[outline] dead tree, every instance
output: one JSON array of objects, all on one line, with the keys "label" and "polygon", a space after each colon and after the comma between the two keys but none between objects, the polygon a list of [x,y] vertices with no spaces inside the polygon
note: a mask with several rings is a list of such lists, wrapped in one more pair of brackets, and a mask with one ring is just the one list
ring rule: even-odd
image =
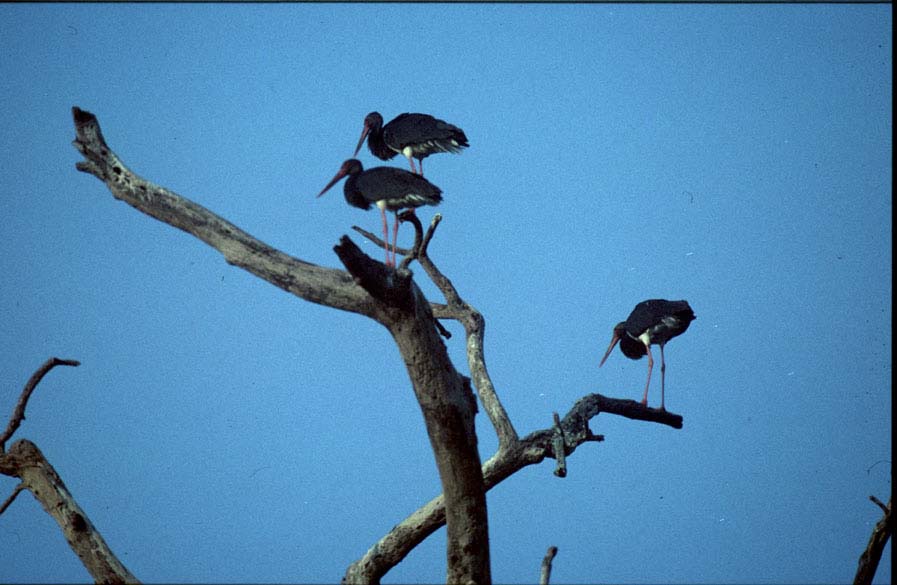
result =
[{"label": "dead tree", "polygon": [[[555,476],[566,475],[566,459],[580,444],[604,440],[590,431],[589,421],[601,412],[682,428],[682,416],[646,407],[635,401],[589,394],[578,400],[563,418],[554,413],[552,426],[520,438],[507,415],[488,374],[484,353],[485,319],[463,299],[450,280],[438,270],[427,251],[442,216],[436,215],[426,230],[412,213],[401,217],[415,226],[415,242],[411,249],[398,250],[406,257],[395,270],[364,255],[346,235],[333,249],[346,270],[316,266],[272,248],[207,209],[132,172],[106,144],[95,116],[74,106],[75,146],[86,160],[77,163],[77,169],[100,179],[117,199],[154,218],[193,235],[222,253],[226,261],[304,300],[374,319],[389,331],[401,353],[427,429],[444,492],[399,523],[346,569],[344,583],[376,583],[417,545],[444,524],[447,528],[447,583],[490,583],[486,491],[525,467],[553,457],[557,462]],[[438,320],[457,320],[465,329],[469,379],[458,372],[448,357],[442,337],[449,336]],[[499,448],[484,464],[480,461],[474,424],[478,398],[498,437]],[[444,297],[445,303],[429,302],[415,283],[408,264],[416,260]],[[16,462],[8,460],[12,452],[3,456],[0,472],[17,476]],[[97,581],[113,580],[87,566]],[[60,519],[65,532],[79,519]],[[376,236],[354,228],[377,244],[384,245]],[[136,580],[125,568],[121,580]]]}]

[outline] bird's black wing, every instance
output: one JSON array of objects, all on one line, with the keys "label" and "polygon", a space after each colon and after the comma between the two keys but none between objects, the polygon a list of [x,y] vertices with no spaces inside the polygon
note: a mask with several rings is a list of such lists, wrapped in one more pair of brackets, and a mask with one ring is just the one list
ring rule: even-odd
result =
[{"label": "bird's black wing", "polygon": [[424,204],[435,205],[442,200],[441,189],[431,183],[422,176],[394,167],[376,167],[370,169],[360,176],[357,187],[367,200],[374,202],[379,200],[396,201],[390,205],[405,207],[414,207]]},{"label": "bird's black wing", "polygon": [[413,113],[402,113],[384,127],[384,140],[402,149],[406,146],[428,144],[437,146],[441,149],[453,152],[469,146],[467,138],[463,131],[456,126],[427,114]]},{"label": "bird's black wing", "polygon": [[651,299],[640,303],[635,307],[625,323],[625,329],[630,335],[637,337],[649,329],[653,342],[663,343],[673,337],[679,335],[685,331],[695,316],[687,300],[673,301],[661,299]]}]

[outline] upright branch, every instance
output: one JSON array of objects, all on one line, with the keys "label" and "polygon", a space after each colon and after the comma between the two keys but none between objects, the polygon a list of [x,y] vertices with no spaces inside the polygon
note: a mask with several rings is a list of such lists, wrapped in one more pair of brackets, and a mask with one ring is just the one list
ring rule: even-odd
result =
[{"label": "upright branch", "polygon": [[[25,439],[14,442],[8,453],[0,450],[0,473],[19,478],[21,482],[0,508],[0,514],[6,510],[20,492],[26,490],[30,491],[43,507],[58,523],[69,545],[97,583],[138,583],[136,577],[119,561],[88,517],[75,500],[56,471],[35,444]],[[27,401],[39,382],[48,371],[57,365],[78,366],[78,361],[50,358],[31,377],[23,390],[6,431],[2,436],[0,445],[10,438],[24,417],[24,411]]]},{"label": "upright branch", "polygon": [[499,398],[487,370],[484,351],[485,321],[481,313],[464,301],[452,283],[436,266],[428,255],[428,246],[442,217],[436,213],[425,235],[421,236],[422,226],[416,216],[412,215],[406,218],[414,226],[416,233],[415,241],[421,244],[411,251],[411,255],[419,262],[431,280],[439,289],[447,301],[446,305],[432,305],[435,317],[457,320],[465,327],[468,365],[473,383],[485,411],[497,434],[500,449],[511,448],[518,439],[518,435]]},{"label": "upright branch", "polygon": [[429,304],[407,270],[390,270],[367,256],[345,235],[334,249],[346,268],[374,299],[377,309],[374,317],[389,329],[402,354],[419,404],[423,413],[446,499],[448,583],[489,583],[490,573],[485,491],[477,444],[474,419],[477,406],[468,382],[455,369],[439,334]]},{"label": "upright branch", "polygon": [[541,564],[540,578],[539,585],[549,585],[552,568],[553,559],[554,559],[558,551],[557,547],[551,546],[547,551]]},{"label": "upright branch", "polygon": [[881,557],[893,530],[891,513],[892,509],[891,498],[886,505],[873,496],[869,499],[883,510],[884,515],[874,526],[867,546],[859,559],[858,568],[854,581],[854,585],[870,585],[876,573]]}]

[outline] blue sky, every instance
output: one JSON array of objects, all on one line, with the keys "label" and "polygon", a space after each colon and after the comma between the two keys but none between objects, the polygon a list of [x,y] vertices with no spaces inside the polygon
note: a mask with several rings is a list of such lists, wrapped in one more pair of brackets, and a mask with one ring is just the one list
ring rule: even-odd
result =
[{"label": "blue sky", "polygon": [[[682,431],[601,415],[591,425],[607,441],[583,446],[570,458],[568,478],[556,479],[551,462],[528,468],[488,493],[493,575],[497,582],[534,582],[547,546],[558,546],[552,582],[842,583],[850,581],[879,511],[867,497],[887,498],[891,491],[892,119],[892,10],[890,5],[507,5],[503,4],[23,5],[0,5],[0,94],[6,111],[0,197],[4,250],[0,262],[4,334],[0,338],[0,415],[7,417],[26,379],[49,356],[79,359],[82,367],[56,369],[41,383],[17,437],[36,441],[122,561],[144,582],[332,582],[390,528],[439,492],[439,481],[406,373],[388,332],[371,321],[306,303],[233,267],[202,243],[115,200],[95,178],[76,171],[71,106],[96,113],[109,144],[135,172],[207,207],[265,242],[308,262],[339,267],[331,247],[356,224],[378,232],[379,216],[346,206],[340,188],[314,198],[357,144],[365,113],[427,112],[464,128],[472,146],[462,154],[427,158],[426,176],[445,192],[431,257],[487,320],[486,357],[497,390],[520,434],[547,427],[586,393],[640,399],[646,366],[616,353],[597,369],[614,327],[644,298],[688,299],[699,319],[667,346],[667,408],[684,416]],[[84,581],[90,579],[50,518],[26,495],[0,517],[0,582]],[[439,531],[385,577],[385,583],[444,580],[444,531]],[[450,322],[449,350],[459,370],[466,371],[461,327]],[[489,458],[497,445],[487,419],[479,416],[481,458]],[[434,302],[443,300],[415,265],[418,281]],[[379,261],[382,252],[352,232],[353,239]],[[890,581],[890,544],[877,581]],[[358,156],[366,166],[393,164],[376,161],[366,149]],[[648,399],[659,405],[659,374]],[[16,485],[2,476],[0,497]]]}]

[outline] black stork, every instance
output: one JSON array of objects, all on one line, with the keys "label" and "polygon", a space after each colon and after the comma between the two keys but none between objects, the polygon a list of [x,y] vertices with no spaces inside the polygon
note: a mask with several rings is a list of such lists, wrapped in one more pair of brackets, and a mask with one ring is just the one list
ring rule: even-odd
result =
[{"label": "black stork", "polygon": [[[376,167],[365,171],[360,161],[348,158],[341,166],[338,172],[318,195],[320,197],[342,178],[348,176],[344,188],[344,194],[347,202],[352,206],[366,210],[370,209],[372,202],[380,209],[383,220],[384,243],[386,251],[386,266],[395,266],[395,254],[398,225],[398,210],[418,207],[424,205],[437,205],[442,199],[442,190],[419,175],[393,167]],[[396,215],[393,233],[393,256],[390,262],[388,230],[386,210],[393,211]]]},{"label": "black stork", "polygon": [[659,299],[652,299],[638,303],[625,321],[614,326],[612,341],[598,367],[602,366],[618,342],[622,352],[626,357],[636,360],[647,354],[648,358],[648,374],[642,404],[647,406],[647,397],[653,366],[653,359],[650,348],[652,344],[659,345],[661,354],[662,397],[660,410],[665,410],[664,401],[664,384],[665,372],[664,345],[671,339],[685,332],[696,317],[688,302],[684,300],[674,301]]},{"label": "black stork", "polygon": [[[384,126],[381,114],[377,112],[371,112],[365,117],[363,130],[353,156],[357,156],[366,137],[371,152],[380,160],[390,160],[397,154],[401,154],[407,158],[411,167],[411,171],[423,175],[422,166],[423,159],[432,154],[443,152],[457,153],[469,146],[465,133],[458,127],[426,114],[414,113],[402,113]],[[419,160],[419,171],[415,169],[414,158]]]}]

